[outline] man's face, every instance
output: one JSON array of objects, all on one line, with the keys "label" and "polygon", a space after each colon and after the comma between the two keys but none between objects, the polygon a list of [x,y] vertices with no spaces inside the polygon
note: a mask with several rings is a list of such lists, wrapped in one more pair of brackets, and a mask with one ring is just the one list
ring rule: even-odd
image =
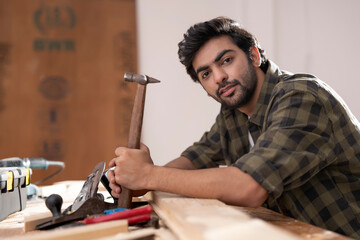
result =
[{"label": "man's face", "polygon": [[251,63],[246,55],[233,41],[229,36],[221,36],[209,40],[199,49],[194,58],[193,63],[193,67],[201,84],[208,94],[223,105],[233,109],[241,107],[247,104],[253,95],[257,84],[257,77],[254,66]]}]

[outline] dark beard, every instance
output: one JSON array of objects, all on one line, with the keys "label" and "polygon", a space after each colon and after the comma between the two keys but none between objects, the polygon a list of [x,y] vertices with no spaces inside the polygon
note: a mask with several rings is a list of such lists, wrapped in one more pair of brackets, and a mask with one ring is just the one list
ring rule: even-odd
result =
[{"label": "dark beard", "polygon": [[[222,105],[227,108],[232,109],[240,108],[248,103],[252,97],[255,91],[257,84],[257,77],[254,68],[253,69],[251,65],[249,66],[249,70],[245,76],[243,77],[244,83],[248,86],[244,86],[239,80],[235,79],[231,81],[225,82],[219,85],[218,89],[216,92],[216,94]],[[242,95],[235,101],[231,102],[223,100],[220,96],[219,91],[226,86],[231,84],[234,85],[239,85],[241,89],[238,91],[240,91]],[[236,93],[237,92],[234,92],[227,97],[233,97]]]}]

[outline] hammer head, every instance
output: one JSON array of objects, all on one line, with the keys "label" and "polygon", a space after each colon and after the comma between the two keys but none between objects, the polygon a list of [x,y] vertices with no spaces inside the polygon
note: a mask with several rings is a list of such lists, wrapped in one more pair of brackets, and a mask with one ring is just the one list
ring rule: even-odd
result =
[{"label": "hammer head", "polygon": [[132,82],[136,82],[140,84],[144,85],[148,83],[156,83],[160,82],[160,81],[154,78],[152,78],[146,75],[137,74],[129,73],[125,73],[124,76],[125,81]]}]

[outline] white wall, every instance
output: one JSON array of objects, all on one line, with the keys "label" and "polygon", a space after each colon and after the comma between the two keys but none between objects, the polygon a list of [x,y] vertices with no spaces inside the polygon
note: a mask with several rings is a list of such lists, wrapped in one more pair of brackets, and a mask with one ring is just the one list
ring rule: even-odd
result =
[{"label": "white wall", "polygon": [[225,16],[235,19],[246,29],[256,35],[262,46],[267,51],[267,56],[278,64],[281,68],[294,72],[306,72],[314,74],[333,87],[343,98],[358,119],[360,119],[360,104],[356,103],[360,100],[357,88],[360,78],[357,73],[358,57],[360,53],[360,31],[358,25],[360,21],[360,1],[356,0],[228,0],[221,1],[214,0],[137,0],[138,41],[139,53],[139,72],[160,79],[162,83],[148,86],[143,129],[142,141],[150,147],[152,157],[156,165],[162,165],[178,156],[188,146],[200,138],[203,132],[211,127],[219,110],[219,104],[207,96],[199,84],[193,83],[178,60],[177,51],[177,45],[183,34],[192,24],[219,16]]}]

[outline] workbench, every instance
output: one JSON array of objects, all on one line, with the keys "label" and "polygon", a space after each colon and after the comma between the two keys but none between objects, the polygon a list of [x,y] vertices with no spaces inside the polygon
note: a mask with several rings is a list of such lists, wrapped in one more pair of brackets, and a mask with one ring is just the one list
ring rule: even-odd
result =
[{"label": "workbench", "polygon": [[[63,229],[57,230],[24,232],[25,221],[29,216],[41,214],[49,214],[43,199],[37,199],[28,202],[25,210],[13,214],[0,222],[0,239],[7,239],[80,239],[171,239],[249,239],[253,240],[258,239],[322,239],[341,240],[350,239],[340,235],[290,218],[262,207],[257,208],[237,207],[227,205],[219,201],[211,199],[201,199],[191,198],[160,192],[153,192],[141,197],[150,203],[160,219],[160,228],[132,229],[123,224],[125,220],[119,220],[110,222]],[[65,206],[71,204],[82,185],[82,181],[68,181],[41,188],[42,195],[48,195],[55,192],[63,197]],[[78,231],[77,235],[66,235]]]}]

